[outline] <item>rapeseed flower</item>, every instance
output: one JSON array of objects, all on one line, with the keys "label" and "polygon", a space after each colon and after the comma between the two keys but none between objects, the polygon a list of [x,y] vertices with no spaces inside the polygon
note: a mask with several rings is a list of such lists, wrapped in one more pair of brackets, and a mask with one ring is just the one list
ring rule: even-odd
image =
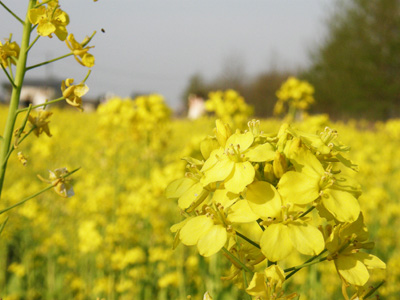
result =
[{"label": "rapeseed flower", "polygon": [[39,110],[36,116],[32,116],[32,114],[28,115],[28,119],[32,126],[34,134],[38,137],[38,136],[44,132],[50,137],[52,136],[48,125],[50,121],[48,121],[48,119],[52,114],[52,112],[47,111],[43,110]]},{"label": "rapeseed flower", "polygon": [[69,78],[64,81],[62,81],[61,91],[63,96],[67,102],[69,104],[75,107],[80,110],[84,110],[82,108],[82,101],[81,97],[85,95],[89,90],[88,86],[83,82],[80,83],[76,85],[73,85],[74,79],[70,78]]},{"label": "rapeseed flower", "polygon": [[29,19],[32,24],[37,25],[37,31],[39,35],[52,37],[52,34],[54,34],[62,41],[66,40],[68,33],[66,27],[69,23],[69,17],[67,13],[63,11],[59,8],[58,0],[54,0],[47,2],[47,8],[43,4],[37,8],[33,8],[29,10],[28,15]]},{"label": "rapeseed flower", "polygon": [[82,43],[77,42],[73,34],[69,34],[66,40],[65,39],[66,44],[70,50],[71,50],[74,55],[75,59],[83,66],[89,67],[93,67],[95,62],[95,59],[93,55],[87,52],[93,47],[86,46],[90,40],[90,39],[91,38],[87,37],[82,41]]},{"label": "rapeseed flower", "polygon": [[15,60],[19,58],[20,49],[19,45],[15,42],[11,42],[7,40],[6,41],[3,45],[1,41],[0,42],[0,62],[4,68],[8,67],[10,63],[15,65],[16,64]]}]

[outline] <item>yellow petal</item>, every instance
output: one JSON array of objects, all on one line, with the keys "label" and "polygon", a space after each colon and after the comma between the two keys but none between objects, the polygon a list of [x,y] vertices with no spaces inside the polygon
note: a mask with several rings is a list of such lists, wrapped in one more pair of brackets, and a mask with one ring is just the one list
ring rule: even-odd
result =
[{"label": "yellow petal", "polygon": [[360,213],[360,206],[357,199],[350,193],[338,190],[330,189],[324,189],[324,195],[320,198],[322,199],[322,203],[329,212],[340,222],[347,222],[351,223],[357,220]]},{"label": "yellow petal", "polygon": [[242,152],[246,150],[250,147],[253,142],[254,138],[253,134],[249,131],[245,133],[236,133],[231,135],[226,142],[225,148],[229,147],[232,145],[236,146],[239,145],[241,153]]},{"label": "yellow petal", "polygon": [[225,228],[221,225],[214,225],[200,238],[197,245],[199,252],[202,256],[208,257],[216,253],[221,250],[221,249],[225,244],[227,240],[227,232]]},{"label": "yellow petal", "polygon": [[193,185],[179,197],[178,202],[178,204],[181,209],[185,209],[189,207],[192,203],[203,198],[205,199],[209,192],[203,189],[203,185],[202,184],[198,182]]},{"label": "yellow petal", "polygon": [[210,183],[215,182],[222,181],[226,179],[231,173],[234,168],[235,164],[234,162],[229,159],[225,156],[218,160],[217,162],[211,169],[205,172],[205,176],[203,180],[203,184],[204,186]]},{"label": "yellow petal", "polygon": [[85,95],[89,90],[88,86],[84,84],[78,84],[80,85],[76,85],[76,87],[74,91],[74,93],[77,97],[81,97]]},{"label": "yellow petal", "polygon": [[284,173],[278,184],[278,191],[282,197],[284,202],[290,202],[296,204],[307,204],[316,200],[319,196],[319,177],[311,177],[301,173],[292,171]]},{"label": "yellow petal", "polygon": [[275,155],[275,151],[273,146],[268,143],[264,143],[266,144],[258,145],[249,149],[248,150],[245,154],[245,155],[250,161],[255,162],[268,162],[274,160]]},{"label": "yellow petal", "polygon": [[338,271],[345,281],[353,285],[362,286],[366,284],[370,276],[368,271],[366,267],[362,262],[355,258],[351,255],[347,256],[342,255],[335,260],[335,264]]},{"label": "yellow petal", "polygon": [[246,162],[240,163],[233,163],[234,167],[231,173],[225,182],[225,188],[230,192],[238,194],[244,190],[246,186],[254,181],[255,173],[254,168],[250,162]]},{"label": "yellow petal", "polygon": [[201,237],[214,225],[213,221],[208,217],[204,215],[202,215],[194,218],[188,221],[182,228],[180,232],[180,238],[182,243],[189,246],[190,245],[196,245]]},{"label": "yellow petal", "polygon": [[289,235],[289,231],[287,226],[280,223],[272,224],[266,228],[262,235],[260,242],[261,250],[268,260],[275,262],[283,259],[290,255],[293,249],[293,245],[291,239]]},{"label": "yellow petal", "polygon": [[253,212],[250,207],[248,203],[248,201],[242,200],[241,200],[232,205],[228,211],[228,216],[227,218],[229,222],[242,223],[246,223],[254,221],[258,219],[258,215]]},{"label": "yellow petal", "polygon": [[168,185],[165,192],[167,198],[178,198],[192,186],[197,182],[187,177],[185,177],[173,181]]},{"label": "yellow petal", "polygon": [[386,269],[386,264],[381,260],[377,257],[373,255],[363,252],[357,252],[359,253],[354,253],[352,256],[357,259],[361,261],[368,269]]},{"label": "yellow petal", "polygon": [[248,202],[250,207],[254,213],[263,218],[267,218],[269,217],[273,218],[278,216],[281,211],[282,202],[280,196],[275,187],[267,182],[261,181],[257,181],[247,186],[245,198]]},{"label": "yellow petal", "polygon": [[48,36],[52,34],[56,29],[56,27],[50,22],[43,22],[45,23],[40,23],[37,28],[38,33],[42,36]]},{"label": "yellow petal", "polygon": [[268,297],[267,291],[268,289],[266,283],[266,278],[264,274],[259,272],[255,272],[253,277],[246,291],[248,294],[254,297],[258,297],[261,299],[267,299]]},{"label": "yellow petal", "polygon": [[36,9],[30,9],[28,13],[28,15],[29,19],[32,24],[37,24],[41,18],[45,17],[45,11],[46,11],[45,7],[42,6]]},{"label": "yellow petal", "polygon": [[84,55],[82,59],[82,63],[87,67],[93,67],[95,63],[95,57],[91,54],[88,53],[84,54]]},{"label": "yellow petal", "polygon": [[294,247],[301,253],[307,255],[316,255],[323,251],[325,245],[323,236],[321,232],[315,227],[304,222],[296,221],[288,223],[289,233],[290,237]]}]

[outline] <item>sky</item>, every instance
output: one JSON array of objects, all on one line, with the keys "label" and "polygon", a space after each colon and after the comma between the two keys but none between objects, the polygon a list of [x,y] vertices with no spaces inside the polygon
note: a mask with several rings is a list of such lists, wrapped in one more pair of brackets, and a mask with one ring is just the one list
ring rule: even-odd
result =
[{"label": "sky", "polygon": [[[67,28],[79,42],[95,31],[97,32],[91,43],[96,47],[90,50],[97,60],[87,83],[90,89],[88,97],[95,98],[106,94],[126,97],[140,93],[158,93],[164,96],[168,104],[175,109],[179,108],[183,91],[187,85],[191,75],[199,73],[207,80],[211,80],[221,74],[224,64],[231,61],[243,66],[246,76],[254,76],[275,67],[292,70],[309,65],[309,52],[319,46],[326,35],[325,21],[332,12],[334,0],[134,0],[100,0],[96,2],[89,0],[59,0],[62,9],[70,15],[70,23]],[[39,78],[54,77],[58,79],[73,78],[79,83],[86,75],[87,70],[71,57],[39,69],[29,71],[27,78]],[[65,43],[53,38],[41,37],[30,52],[28,64],[31,65],[69,53]],[[0,38],[3,42],[12,31],[14,41],[19,42],[21,34],[21,25],[0,6]],[[23,18],[28,1],[24,0],[3,0],[17,15]],[[5,74],[0,74],[0,82],[6,81]]]}]

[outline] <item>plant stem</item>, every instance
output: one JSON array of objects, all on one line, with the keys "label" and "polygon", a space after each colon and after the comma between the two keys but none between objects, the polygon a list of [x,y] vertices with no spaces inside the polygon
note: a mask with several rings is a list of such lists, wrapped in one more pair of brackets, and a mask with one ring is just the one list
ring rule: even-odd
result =
[{"label": "plant stem", "polygon": [[1,66],[8,79],[10,82],[10,84],[14,87],[12,88],[16,88],[16,86],[12,78],[8,72],[7,71],[1,63]]},{"label": "plant stem", "polygon": [[250,273],[252,273],[252,271],[246,266],[236,257],[229,251],[224,247],[222,249],[224,253],[237,263],[239,265],[243,268],[242,269]]},{"label": "plant stem", "polygon": [[373,288],[365,295],[363,299],[367,299],[368,298],[378,289],[385,283],[385,280],[384,280],[380,282],[377,286]]},{"label": "plant stem", "polygon": [[289,268],[284,270],[285,273],[291,271],[293,271],[292,272],[285,276],[285,280],[286,280],[292,276],[300,270],[305,267],[308,266],[324,261],[328,258],[326,257],[328,256],[315,260],[319,257],[328,250],[326,249],[324,249],[321,253],[311,258],[301,265]]},{"label": "plant stem", "polygon": [[[9,207],[0,211],[0,215],[14,208],[23,204],[29,200],[49,190],[55,186],[53,184],[49,186],[32,195]],[[71,175],[79,170],[81,168],[78,168],[74,170],[63,176],[60,177],[65,178]]]},{"label": "plant stem", "polygon": [[[1,146],[0,155],[0,199],[5,176],[7,164],[5,160],[11,145],[13,134],[17,114],[16,112],[18,108],[20,99],[20,95],[24,78],[26,71],[26,65],[28,53],[27,50],[29,46],[31,28],[31,24],[28,17],[28,13],[27,12],[25,22],[24,22],[22,39],[20,49],[20,54],[17,65],[16,70],[16,74],[14,82],[16,87],[13,88],[4,132],[4,138],[3,142]],[[36,0],[29,0],[28,11],[36,4]]]},{"label": "plant stem", "polygon": [[23,20],[21,19],[11,10],[1,1],[0,0],[0,5],[1,5],[14,17],[22,24],[24,25],[25,24]]},{"label": "plant stem", "polygon": [[[55,99],[44,103],[33,106],[30,108],[34,109],[51,104],[64,100],[66,99],[64,97],[60,97],[60,98]],[[19,109],[17,112],[17,114],[27,111],[29,108],[29,107],[27,108]]]},{"label": "plant stem", "polygon": [[245,240],[254,246],[259,249],[261,249],[261,247],[255,242],[251,240],[242,234],[237,231],[236,232],[237,236],[238,236]]},{"label": "plant stem", "polygon": [[43,66],[48,64],[62,59],[73,55],[73,53],[68,53],[70,54],[66,54],[57,58],[46,61],[32,66],[27,67],[26,69],[27,71],[35,68]]}]

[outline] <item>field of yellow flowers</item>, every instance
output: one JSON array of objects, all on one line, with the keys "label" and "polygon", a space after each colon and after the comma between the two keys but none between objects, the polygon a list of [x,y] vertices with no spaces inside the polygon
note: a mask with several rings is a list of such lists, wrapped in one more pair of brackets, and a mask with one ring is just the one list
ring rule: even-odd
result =
[{"label": "field of yellow flowers", "polygon": [[[208,117],[193,121],[172,118],[170,110],[158,95],[149,95],[132,101],[115,98],[92,113],[82,113],[70,110],[52,110],[57,117],[50,118],[49,129],[52,137],[43,134],[38,137],[32,136],[11,155],[0,210],[8,207],[47,186],[40,178],[48,178],[47,171],[65,167],[69,170],[81,168],[74,174],[72,184],[75,195],[69,198],[60,198],[53,191],[45,193],[0,216],[0,223],[9,218],[1,237],[0,250],[0,296],[4,299],[165,299],[201,299],[207,290],[214,299],[246,299],[246,295],[221,278],[228,276],[229,263],[220,253],[209,257],[201,257],[195,248],[182,245],[173,250],[174,237],[169,228],[182,220],[176,200],[166,198],[165,190],[170,182],[183,176],[186,163],[181,157],[199,157],[199,144],[206,136],[211,135],[215,126],[215,119]],[[326,116],[313,116],[293,125],[302,130],[313,133],[324,130],[326,126],[336,129],[343,144],[351,147],[348,157],[360,167],[353,175],[361,185],[363,192],[359,199],[371,240],[375,241],[375,248],[369,251],[387,263],[387,270],[372,270],[370,282],[387,281],[378,291],[383,299],[396,300],[400,294],[400,242],[396,233],[400,225],[400,120],[392,120],[385,123],[374,123],[359,121],[333,122]],[[298,292],[300,299],[341,299],[341,284],[333,264],[325,262],[300,271],[286,285],[286,290]],[[261,120],[260,127],[266,132],[277,132],[281,125],[280,119]],[[0,107],[0,120],[5,119],[6,107]]]}]

